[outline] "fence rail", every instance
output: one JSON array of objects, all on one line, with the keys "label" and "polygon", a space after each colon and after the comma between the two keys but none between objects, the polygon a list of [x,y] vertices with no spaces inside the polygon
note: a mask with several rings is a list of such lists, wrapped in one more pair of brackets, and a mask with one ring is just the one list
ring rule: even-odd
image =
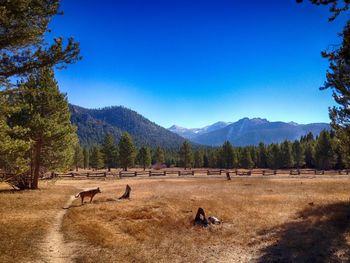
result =
[{"label": "fence rail", "polygon": [[[148,176],[152,177],[165,176],[193,176],[197,175],[208,176],[216,176],[221,175],[232,176],[230,175],[239,176],[269,176],[282,175],[286,176],[307,175],[349,175],[350,169],[334,170],[328,170],[306,169],[275,169],[277,170],[269,169],[236,169],[232,170],[228,169],[212,169],[204,170],[190,169],[188,170],[160,170],[138,171],[129,171],[107,172],[82,172],[58,173],[52,172],[50,178],[62,177],[73,178],[82,178],[117,177],[122,178],[127,177]],[[0,172],[0,179],[4,174]]]}]

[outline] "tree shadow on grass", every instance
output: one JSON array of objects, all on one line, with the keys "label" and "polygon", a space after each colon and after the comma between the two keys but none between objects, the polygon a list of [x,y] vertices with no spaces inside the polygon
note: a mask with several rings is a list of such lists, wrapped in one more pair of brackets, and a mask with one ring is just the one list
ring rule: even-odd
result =
[{"label": "tree shadow on grass", "polygon": [[323,206],[313,206],[303,210],[297,214],[297,218],[292,222],[286,223],[268,230],[258,233],[262,239],[276,239],[272,244],[267,247],[261,249],[261,255],[257,262],[344,262],[350,262],[350,247],[347,243],[346,236],[350,231],[350,202],[341,202]]}]

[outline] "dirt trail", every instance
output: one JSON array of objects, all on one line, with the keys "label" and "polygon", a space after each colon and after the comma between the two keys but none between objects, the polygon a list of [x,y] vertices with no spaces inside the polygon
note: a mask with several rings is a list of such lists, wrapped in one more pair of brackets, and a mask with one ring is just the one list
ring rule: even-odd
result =
[{"label": "dirt trail", "polygon": [[61,229],[64,216],[68,210],[67,209],[72,203],[75,198],[72,194],[66,203],[63,209],[58,212],[55,217],[52,225],[46,237],[43,248],[43,261],[49,263],[69,263],[73,262],[72,260],[73,248],[73,244],[69,244],[64,242],[64,238]]}]

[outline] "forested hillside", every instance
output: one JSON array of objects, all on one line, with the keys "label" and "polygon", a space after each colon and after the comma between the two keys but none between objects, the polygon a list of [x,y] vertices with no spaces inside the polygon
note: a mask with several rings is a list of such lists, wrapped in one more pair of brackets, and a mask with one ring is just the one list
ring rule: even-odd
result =
[{"label": "forested hillside", "polygon": [[183,143],[185,139],[150,121],[136,112],[121,106],[108,107],[100,109],[88,109],[73,105],[70,105],[71,119],[72,123],[77,126],[78,130],[77,131],[81,145],[89,147],[93,145],[102,143],[104,138],[108,133],[112,134],[116,141],[120,139],[122,132],[128,132],[132,137],[137,147],[138,146],[147,146],[154,148],[159,146],[170,149],[179,147]]}]

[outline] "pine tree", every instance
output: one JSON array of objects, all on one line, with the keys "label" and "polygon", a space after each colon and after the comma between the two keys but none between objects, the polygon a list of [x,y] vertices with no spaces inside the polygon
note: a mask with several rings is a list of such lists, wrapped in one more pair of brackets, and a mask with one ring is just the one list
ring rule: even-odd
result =
[{"label": "pine tree", "polygon": [[305,156],[305,163],[306,167],[312,168],[315,167],[315,154],[314,145],[314,141],[309,141],[304,144],[305,152],[304,150]]},{"label": "pine tree", "polygon": [[235,156],[233,148],[230,142],[226,140],[221,148],[221,153],[222,167],[228,169],[229,169],[233,168],[236,161],[235,158]]},{"label": "pine tree", "polygon": [[280,152],[280,148],[278,144],[271,144],[268,148],[268,166],[273,169],[277,169],[281,167],[282,166],[281,163],[280,156],[281,156]]},{"label": "pine tree", "polygon": [[182,145],[179,152],[180,158],[182,162],[185,169],[190,168],[192,165],[192,148],[191,144],[187,141],[185,141]]},{"label": "pine tree", "polygon": [[77,142],[76,130],[70,121],[70,115],[66,96],[60,92],[51,69],[45,68],[37,71],[29,76],[28,80],[20,86],[19,92],[12,95],[11,100],[22,105],[21,110],[12,115],[8,120],[12,127],[20,126],[28,130],[21,138],[32,142],[28,156],[31,164],[32,178],[31,187],[35,189],[38,188],[38,181],[40,173],[50,170],[55,170],[68,169],[72,164],[74,153],[74,147]]},{"label": "pine tree", "polygon": [[116,145],[114,141],[114,139],[112,135],[108,133],[105,137],[102,146],[102,151],[104,158],[105,167],[108,168],[108,171],[111,171],[111,168],[115,168],[117,165],[118,154],[118,150]]},{"label": "pine tree", "polygon": [[8,119],[7,117],[19,111],[20,107],[17,105],[13,105],[13,103],[9,103],[7,96],[0,96],[0,112],[3,114],[0,114],[0,169],[4,172],[8,174],[15,174],[19,179],[19,176],[28,172],[30,163],[30,159],[28,158],[27,153],[30,150],[32,143],[26,139],[24,135],[26,134],[27,130],[26,128],[16,125],[9,126]]},{"label": "pine tree", "polygon": [[163,164],[165,162],[165,158],[163,149],[161,147],[157,147],[154,153],[153,160],[154,158],[154,163]]},{"label": "pine tree", "polygon": [[104,160],[103,155],[101,152],[100,148],[98,146],[94,146],[93,148],[92,146],[90,157],[90,166],[94,169],[99,169],[103,168],[104,164]]},{"label": "pine tree", "polygon": [[83,150],[84,162],[84,169],[88,169],[89,168],[90,156],[89,150],[88,150],[85,146]]},{"label": "pine tree", "polygon": [[254,164],[253,159],[252,161],[251,153],[248,147],[244,147],[241,152],[240,155],[240,165],[242,168],[249,169],[253,168]]},{"label": "pine tree", "polygon": [[196,152],[195,150],[194,157],[194,167],[197,168],[202,168],[203,166],[203,154],[201,150],[197,150]]},{"label": "pine tree", "polygon": [[132,166],[134,165],[135,157],[135,148],[131,137],[128,133],[124,132],[119,142],[119,159],[121,167],[126,171],[127,171],[127,168]]},{"label": "pine tree", "polygon": [[138,151],[137,159],[139,163],[143,168],[144,170],[151,165],[151,153],[149,148],[144,146],[140,148],[139,153]]},{"label": "pine tree", "polygon": [[257,167],[262,168],[267,168],[268,164],[268,155],[267,150],[264,144],[261,142],[258,147],[258,152]]},{"label": "pine tree", "polygon": [[292,147],[290,143],[287,140],[283,142],[280,147],[280,153],[281,167],[284,168],[289,168],[293,167],[294,162],[293,160]]},{"label": "pine tree", "polygon": [[[340,148],[344,157],[343,160],[348,167],[350,167],[350,89],[350,77],[349,79],[350,71],[350,20],[347,20],[346,25],[345,25],[341,34],[339,34],[342,38],[342,43],[330,51],[322,52],[322,56],[326,58],[330,62],[326,75],[326,81],[321,90],[328,89],[332,89],[332,96],[337,105],[329,109],[331,120],[331,124],[336,133],[338,139],[341,143]],[[328,19],[332,21],[342,12],[348,12],[350,3],[348,0],[310,0],[312,4],[321,5],[330,5],[330,11],[333,15]],[[302,0],[297,0],[297,2],[302,2]],[[331,164],[326,164],[324,165],[328,166]]]},{"label": "pine tree", "polygon": [[208,168],[209,166],[209,160],[207,152],[205,152],[203,156],[203,167]]},{"label": "pine tree", "polygon": [[[39,1],[33,0],[12,0],[10,1],[1,1],[1,22],[0,45],[1,54],[0,55],[0,86],[6,85],[11,81],[35,72],[37,69],[51,67],[57,64],[63,66],[70,64],[79,59],[79,45],[72,38],[68,39],[68,43],[65,47],[63,38],[57,38],[52,41],[48,41],[44,35],[45,33],[49,32],[48,25],[54,16],[60,14],[59,7],[59,0],[43,0]],[[49,46],[49,42],[53,43]]]},{"label": "pine tree", "polygon": [[327,170],[328,169],[332,168],[332,167],[335,163],[335,154],[332,143],[332,142],[329,131],[323,130],[320,134],[317,140],[315,150],[315,156],[316,164],[318,168]]},{"label": "pine tree", "polygon": [[292,146],[293,156],[294,161],[294,165],[296,168],[300,168],[304,166],[305,164],[305,152],[302,144],[297,140],[295,140]]},{"label": "pine tree", "polygon": [[78,168],[84,166],[84,156],[83,151],[79,143],[78,142],[75,146],[74,151],[74,156],[73,158],[76,171],[78,171]]}]

